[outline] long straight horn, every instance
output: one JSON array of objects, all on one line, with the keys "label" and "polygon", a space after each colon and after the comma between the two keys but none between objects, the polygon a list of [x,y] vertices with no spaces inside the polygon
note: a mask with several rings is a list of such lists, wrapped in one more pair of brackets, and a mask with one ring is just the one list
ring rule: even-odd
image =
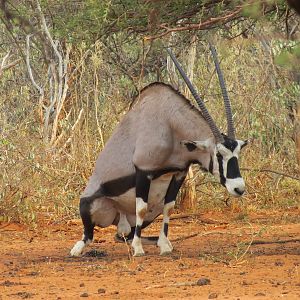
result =
[{"label": "long straight horn", "polygon": [[225,141],[222,135],[209,113],[204,103],[197,93],[191,82],[183,70],[181,66],[172,52],[170,48],[167,48],[167,50],[176,67],[186,83],[188,87],[195,99],[200,108],[204,118],[207,122],[215,137],[217,143],[221,143]]},{"label": "long straight horn", "polygon": [[217,55],[217,51],[213,45],[209,43],[210,51],[211,51],[215,66],[217,72],[220,85],[223,97],[227,121],[227,134],[229,138],[234,139],[235,139],[235,130],[234,126],[232,113],[231,106],[229,98],[227,91],[225,82],[220,66]]}]

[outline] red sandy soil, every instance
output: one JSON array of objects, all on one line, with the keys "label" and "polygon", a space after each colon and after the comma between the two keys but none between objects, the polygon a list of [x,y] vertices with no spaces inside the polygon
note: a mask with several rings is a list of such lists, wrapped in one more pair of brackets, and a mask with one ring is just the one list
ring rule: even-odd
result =
[{"label": "red sandy soil", "polygon": [[[234,221],[234,214],[209,214],[173,219],[170,225],[170,238],[175,249],[170,256],[159,256],[159,250],[156,246],[144,245],[145,257],[132,258],[130,246],[114,242],[115,228],[97,229],[95,236],[95,242],[84,251],[97,256],[85,256],[77,258],[69,257],[69,252],[82,233],[80,220],[73,220],[65,224],[49,224],[39,225],[35,230],[16,224],[0,224],[0,299],[79,299],[83,298],[96,299],[220,299],[300,299],[300,233],[299,210],[295,209],[290,216],[286,213],[274,216],[264,214],[252,216],[248,221]],[[143,231],[143,235],[158,235],[160,221],[156,221],[149,229]]]}]

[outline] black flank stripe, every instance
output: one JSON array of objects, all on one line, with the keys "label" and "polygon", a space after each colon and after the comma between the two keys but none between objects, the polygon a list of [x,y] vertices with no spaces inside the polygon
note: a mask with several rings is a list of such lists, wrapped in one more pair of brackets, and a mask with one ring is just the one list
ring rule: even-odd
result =
[{"label": "black flank stripe", "polygon": [[109,196],[113,197],[114,196],[118,196],[125,193],[126,192],[130,189],[134,187],[136,183],[136,174],[132,174],[132,175],[122,177],[103,183],[99,189],[101,193],[97,192],[95,192],[103,195],[101,196]]},{"label": "black flank stripe", "polygon": [[148,175],[147,172],[141,170],[137,168],[136,169],[136,197],[138,198],[142,198],[144,202],[147,202],[148,200],[149,191],[150,187],[151,179],[149,179],[147,175]]}]

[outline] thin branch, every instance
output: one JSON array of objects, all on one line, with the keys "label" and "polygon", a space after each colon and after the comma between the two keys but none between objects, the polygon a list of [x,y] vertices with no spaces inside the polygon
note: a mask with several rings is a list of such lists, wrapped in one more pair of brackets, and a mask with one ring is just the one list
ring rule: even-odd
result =
[{"label": "thin branch", "polygon": [[32,73],[32,69],[30,63],[30,39],[32,35],[30,34],[26,36],[26,63],[29,76],[31,81],[33,85],[38,91],[40,95],[40,97],[43,97],[44,95],[44,91],[36,82],[34,78]]},{"label": "thin branch", "polygon": [[213,25],[218,24],[216,23],[226,22],[232,20],[238,16],[242,10],[242,7],[239,7],[239,8],[232,12],[226,15],[219,17],[215,18],[211,18],[204,22],[203,23],[193,24],[186,26],[182,26],[173,28],[169,28],[164,25],[160,25],[161,29],[167,30],[160,34],[152,36],[145,37],[145,40],[151,40],[155,39],[160,38],[171,33],[171,32],[175,32],[193,30],[202,30],[207,29]]},{"label": "thin branch", "polygon": [[74,133],[74,132],[76,128],[80,122],[84,111],[83,107],[80,111],[76,121],[75,122],[71,129],[71,133],[70,136],[61,149],[67,148],[68,143],[69,145],[72,140]]},{"label": "thin branch", "polygon": [[48,29],[45,18],[40,5],[39,0],[36,0],[37,8],[39,13],[39,17],[41,21],[42,27],[54,51],[58,59],[58,65],[59,85],[59,90],[58,99],[61,99],[63,84],[63,60],[62,56],[59,52],[58,50],[57,43],[55,43]]},{"label": "thin branch", "polygon": [[243,168],[239,168],[242,170],[246,171],[263,172],[267,172],[276,174],[286,177],[296,180],[300,181],[300,178],[295,176],[284,173],[277,171],[269,169],[263,168],[264,169],[259,169]]},{"label": "thin branch", "polygon": [[172,241],[170,242],[177,242],[185,240],[198,236],[202,237],[208,235],[214,234],[229,235],[240,235],[236,233],[232,233],[223,231],[207,231],[209,232],[200,233],[200,232],[185,236],[170,240]]},{"label": "thin branch", "polygon": [[294,239],[280,240],[275,241],[271,241],[257,240],[253,240],[252,242],[246,243],[251,245],[257,245],[272,244],[276,244],[293,243],[300,242],[300,239],[298,238]]},{"label": "thin branch", "polygon": [[174,287],[180,287],[187,286],[192,287],[190,286],[195,286],[200,285],[196,282],[177,282],[179,283],[174,283],[158,285],[159,284],[155,285],[149,286],[145,288],[146,290],[154,288],[157,289],[157,288]]},{"label": "thin branch", "polygon": [[2,71],[5,65],[6,60],[7,60],[10,55],[10,51],[8,51],[8,52],[4,57],[2,60],[1,66],[0,70],[1,69]]},{"label": "thin branch", "polygon": [[7,70],[13,67],[20,62],[21,59],[17,59],[17,60],[11,63],[7,64],[6,63],[7,59],[8,60],[10,56],[10,51],[8,51],[8,53],[3,57],[0,67],[0,76],[2,75],[3,71]]},{"label": "thin branch", "polygon": [[2,71],[4,71],[13,67],[20,63],[21,59],[21,58],[18,59],[6,65],[2,68]]}]

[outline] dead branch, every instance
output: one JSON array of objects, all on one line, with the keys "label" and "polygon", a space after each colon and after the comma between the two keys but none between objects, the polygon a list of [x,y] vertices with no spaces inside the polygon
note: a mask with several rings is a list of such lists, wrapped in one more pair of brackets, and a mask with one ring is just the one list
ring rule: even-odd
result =
[{"label": "dead branch", "polygon": [[3,57],[0,67],[0,78],[1,76],[4,71],[9,69],[13,67],[18,64],[21,60],[22,59],[18,59],[10,63],[6,64],[6,61],[9,59],[10,55],[10,51],[8,51],[8,53]]},{"label": "dead branch", "polygon": [[252,245],[256,245],[273,244],[278,244],[291,243],[300,242],[300,239],[298,238],[296,239],[290,239],[284,240],[270,241],[258,240],[254,240],[251,242],[247,243],[247,244]]},{"label": "dead branch", "polygon": [[264,168],[262,169],[258,169],[244,168],[240,168],[241,170],[246,171],[263,172],[267,172],[276,174],[286,177],[296,180],[300,181],[300,178],[295,176],[290,175],[288,174],[273,170]]},{"label": "dead branch", "polygon": [[[180,214],[174,215],[170,217],[170,220],[182,219],[186,218],[190,218],[197,217],[197,221],[198,220],[206,224],[212,224],[225,225],[229,223],[227,222],[221,221],[209,219],[207,218],[203,218],[201,213],[187,213],[185,214]],[[157,217],[157,220],[162,220],[163,218],[164,217],[161,216]]]},{"label": "dead branch", "polygon": [[216,234],[221,234],[234,235],[238,235],[240,234],[226,232],[220,231],[207,231],[209,232],[200,233],[196,233],[189,235],[181,237],[171,240],[173,242],[177,242],[185,240],[198,236],[202,237],[207,235]]},{"label": "dead branch", "polygon": [[8,59],[10,55],[10,51],[8,51],[8,52],[4,57],[2,60],[1,65],[1,71],[5,65],[6,60]]},{"label": "dead branch", "polygon": [[234,19],[239,15],[242,10],[243,7],[238,7],[236,10],[230,13],[223,16],[217,18],[213,17],[202,23],[201,22],[197,24],[190,24],[190,25],[171,28],[167,28],[165,24],[160,25],[160,28],[166,30],[160,34],[156,35],[150,36],[145,37],[145,40],[152,40],[160,38],[173,32],[187,31],[192,30],[203,30],[207,29],[213,25],[215,25],[219,23],[226,22],[230,21]]},{"label": "dead branch", "polygon": [[154,285],[146,287],[146,291],[148,289],[154,288],[158,288],[173,287],[192,286],[196,286],[198,285],[197,282],[180,282],[176,283],[167,284],[159,285]]},{"label": "dead branch", "polygon": [[40,95],[40,97],[43,97],[44,95],[44,91],[42,87],[37,84],[33,76],[32,69],[30,63],[30,39],[32,35],[33,34],[30,34],[26,36],[26,54],[25,52],[26,58],[26,64],[28,73],[31,81],[33,85],[38,91]]},{"label": "dead branch", "polygon": [[76,128],[80,122],[84,111],[83,107],[80,111],[76,121],[72,127],[71,131],[71,135],[70,136],[63,146],[62,149],[66,148],[67,146],[72,140],[74,133],[74,132]]}]

